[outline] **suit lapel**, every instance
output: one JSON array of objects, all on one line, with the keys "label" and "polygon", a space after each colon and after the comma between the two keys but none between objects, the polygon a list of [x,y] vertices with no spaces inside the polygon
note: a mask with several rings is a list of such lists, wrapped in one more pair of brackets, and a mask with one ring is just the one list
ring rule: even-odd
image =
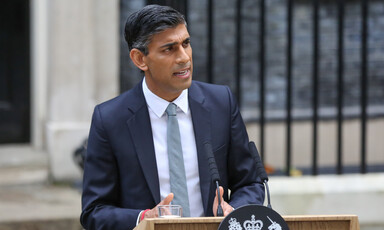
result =
[{"label": "suit lapel", "polygon": [[152,131],[150,121],[149,115],[144,96],[141,86],[143,84],[139,84],[134,88],[135,97],[136,99],[131,101],[132,103],[130,104],[128,109],[132,112],[132,116],[127,120],[128,129],[129,129],[140,164],[144,175],[153,197],[156,205],[160,202],[160,192],[159,183],[156,160],[155,152],[154,148]]},{"label": "suit lapel", "polygon": [[[160,191],[155,152],[154,148],[152,131],[150,121],[149,115],[144,96],[140,83],[133,90],[136,99],[131,101],[130,105],[128,107],[132,114],[128,119],[127,123],[143,173],[152,194],[152,195],[156,205],[160,202]],[[189,89],[189,105],[191,110],[197,150],[200,180],[200,186],[204,210],[205,214],[211,213],[213,198],[210,200],[211,177],[204,147],[204,143],[211,142],[211,134],[210,111],[204,104],[205,98],[202,91],[193,82],[192,85]]]},{"label": "suit lapel", "polygon": [[204,144],[211,141],[211,133],[210,112],[208,108],[206,108],[204,104],[205,98],[201,89],[197,87],[193,82],[192,85],[189,89],[189,104],[191,109],[193,126],[194,128],[196,142],[198,159],[198,163],[200,179],[200,184],[203,203],[205,214],[210,213],[209,208],[212,207],[212,202],[209,198],[211,181],[211,176],[209,170],[209,166],[207,162],[206,154],[204,148]]}]

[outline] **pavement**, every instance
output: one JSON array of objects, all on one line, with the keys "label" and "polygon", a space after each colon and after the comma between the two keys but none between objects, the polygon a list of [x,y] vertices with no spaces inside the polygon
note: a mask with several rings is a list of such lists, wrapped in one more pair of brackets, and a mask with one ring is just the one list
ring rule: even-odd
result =
[{"label": "pavement", "polygon": [[48,153],[33,149],[30,145],[0,145],[0,230],[6,230],[10,229],[15,230],[49,230],[53,229],[58,230],[64,229],[69,230],[77,230],[82,229],[79,220],[81,209],[81,192],[78,187],[70,183],[63,183],[57,184],[50,182],[49,175]]}]

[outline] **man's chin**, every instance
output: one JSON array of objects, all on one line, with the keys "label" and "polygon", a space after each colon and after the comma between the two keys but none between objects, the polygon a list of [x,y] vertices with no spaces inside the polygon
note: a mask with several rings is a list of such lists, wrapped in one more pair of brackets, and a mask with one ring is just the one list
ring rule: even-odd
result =
[{"label": "man's chin", "polygon": [[189,88],[191,86],[192,82],[192,77],[188,78],[185,84],[186,84],[186,85],[185,89]]}]

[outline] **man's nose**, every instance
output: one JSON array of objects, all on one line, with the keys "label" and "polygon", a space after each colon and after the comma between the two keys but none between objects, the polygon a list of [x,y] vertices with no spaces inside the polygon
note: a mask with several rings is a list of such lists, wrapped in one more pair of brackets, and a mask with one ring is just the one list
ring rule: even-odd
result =
[{"label": "man's nose", "polygon": [[186,63],[190,61],[190,57],[187,51],[184,47],[180,46],[177,56],[177,58],[176,62],[179,63]]}]

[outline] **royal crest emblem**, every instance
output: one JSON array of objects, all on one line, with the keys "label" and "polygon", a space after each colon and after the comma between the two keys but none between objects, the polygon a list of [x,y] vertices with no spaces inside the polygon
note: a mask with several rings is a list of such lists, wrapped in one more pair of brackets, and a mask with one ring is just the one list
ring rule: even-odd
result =
[{"label": "royal crest emblem", "polygon": [[240,207],[232,212],[224,218],[219,227],[218,230],[289,230],[288,226],[284,219],[275,211],[270,208],[264,206],[258,205],[246,205],[241,207]]},{"label": "royal crest emblem", "polygon": [[251,218],[251,220],[248,220],[244,221],[243,226],[245,230],[261,230],[263,226],[263,222],[260,220],[255,220],[255,215],[252,215]]},{"label": "royal crest emblem", "polygon": [[241,224],[238,222],[236,218],[231,218],[228,223],[229,223],[228,229],[231,230],[242,230]]},{"label": "royal crest emblem", "polygon": [[276,222],[272,220],[268,215],[267,217],[270,221],[272,223],[268,228],[268,230],[282,230],[281,226]]}]

